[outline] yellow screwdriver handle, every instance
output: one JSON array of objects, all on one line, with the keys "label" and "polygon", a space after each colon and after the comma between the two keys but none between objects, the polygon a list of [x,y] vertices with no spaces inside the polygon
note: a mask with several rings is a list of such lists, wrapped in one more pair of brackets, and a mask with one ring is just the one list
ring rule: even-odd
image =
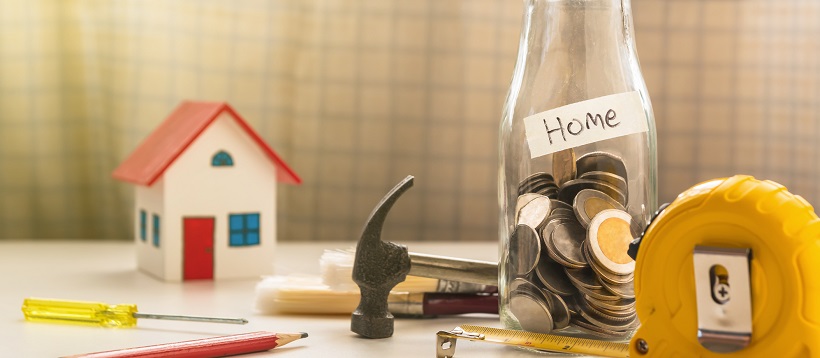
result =
[{"label": "yellow screwdriver handle", "polygon": [[133,304],[109,305],[102,303],[94,302],[72,301],[45,299],[28,298],[23,301],[22,311],[27,321],[72,324],[113,327],[131,327],[136,325],[137,319],[133,316],[137,311],[137,306]]}]

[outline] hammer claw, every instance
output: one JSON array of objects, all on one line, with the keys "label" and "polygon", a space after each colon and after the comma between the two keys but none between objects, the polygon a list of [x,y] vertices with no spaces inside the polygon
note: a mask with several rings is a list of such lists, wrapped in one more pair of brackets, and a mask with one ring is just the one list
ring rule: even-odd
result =
[{"label": "hammer claw", "polygon": [[389,313],[387,305],[387,295],[394,286],[405,280],[411,264],[409,254],[406,247],[381,240],[381,232],[386,217],[396,200],[408,189],[413,185],[413,176],[408,176],[399,183],[383,198],[372,212],[364,228],[356,249],[356,256],[352,274],[353,281],[360,287],[361,295],[360,304],[352,315],[351,326],[352,331],[368,338],[383,338],[390,337],[393,333],[393,316]]}]

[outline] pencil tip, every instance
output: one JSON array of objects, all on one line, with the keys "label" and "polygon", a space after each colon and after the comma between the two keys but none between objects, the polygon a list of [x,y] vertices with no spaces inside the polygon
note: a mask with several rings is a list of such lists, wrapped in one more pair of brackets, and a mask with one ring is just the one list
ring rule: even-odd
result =
[{"label": "pencil tip", "polygon": [[308,337],[308,333],[304,332],[301,332],[301,337],[299,338],[304,338]]}]

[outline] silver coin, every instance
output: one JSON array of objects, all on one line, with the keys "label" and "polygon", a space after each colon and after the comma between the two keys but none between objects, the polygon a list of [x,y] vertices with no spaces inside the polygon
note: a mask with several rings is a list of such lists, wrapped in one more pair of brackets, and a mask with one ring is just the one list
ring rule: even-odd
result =
[{"label": "silver coin", "polygon": [[600,211],[591,221],[588,230],[588,254],[607,271],[620,275],[629,275],[634,271],[635,262],[627,253],[629,245],[633,240],[630,225],[632,219],[630,215],[624,211],[613,209]]},{"label": "silver coin", "polygon": [[552,199],[557,197],[558,189],[557,187],[553,186],[546,186],[534,192],[548,197]]},{"label": "silver coin", "polygon": [[636,321],[636,315],[633,315],[625,317],[618,317],[607,315],[590,307],[585,301],[579,299],[580,311],[580,315],[589,322],[598,327],[614,331],[618,331],[628,329]]},{"label": "silver coin", "polygon": [[576,221],[572,218],[561,216],[554,216],[552,215],[547,218],[547,222],[540,229],[541,237],[545,244],[550,240],[550,237],[556,226],[560,224],[567,223],[573,223]]},{"label": "silver coin", "polygon": [[553,216],[563,215],[565,216],[574,218],[575,216],[574,212],[570,207],[570,209],[562,207],[558,208],[556,208],[551,211],[550,215]]},{"label": "silver coin", "polygon": [[550,309],[550,313],[553,319],[554,329],[561,329],[567,327],[569,324],[571,316],[570,311],[566,303],[560,296],[550,292],[543,292],[546,298],[546,300]]},{"label": "silver coin", "polygon": [[510,309],[512,313],[518,320],[522,328],[527,331],[542,333],[550,333],[554,326],[552,317],[546,303],[539,297],[528,292],[519,290],[511,292],[510,305]]},{"label": "silver coin", "polygon": [[540,196],[526,203],[517,213],[517,225],[526,225],[532,228],[536,228],[542,225],[547,218],[551,210],[551,199],[545,196]]},{"label": "silver coin", "polygon": [[556,254],[561,257],[564,261],[568,262],[575,266],[585,267],[587,264],[581,252],[581,246],[586,238],[586,232],[580,224],[574,223],[563,223],[557,225],[551,234],[550,239],[553,246],[556,250]]},{"label": "silver coin", "polygon": [[618,331],[606,329],[597,326],[591,323],[582,317],[578,316],[577,318],[575,317],[571,320],[571,324],[580,329],[586,333],[599,337],[608,339],[617,338],[625,335],[627,333],[623,331]]},{"label": "silver coin", "polygon": [[557,209],[561,208],[566,209],[572,211],[573,209],[572,205],[558,200],[552,200],[551,202],[551,206],[553,210],[553,212]]},{"label": "silver coin", "polygon": [[544,181],[534,182],[532,185],[522,189],[526,192],[531,193],[550,192],[558,190],[558,187],[553,181]]},{"label": "silver coin", "polygon": [[579,269],[585,266],[580,266],[572,262],[568,261],[558,254],[556,249],[552,241],[550,236],[543,240],[545,244],[544,247],[546,248],[547,254],[551,259],[558,263],[562,266],[566,268]]},{"label": "silver coin", "polygon": [[523,286],[525,286],[532,283],[527,279],[523,278],[518,277],[520,278],[516,278],[510,283],[509,287],[509,291],[511,292],[517,290]]},{"label": "silver coin", "polygon": [[571,282],[576,287],[580,289],[581,288],[597,290],[603,290],[603,287],[592,270],[588,268],[578,269],[573,269],[565,268],[565,272],[567,276]]},{"label": "silver coin", "polygon": [[589,296],[602,301],[617,301],[622,298],[602,288],[598,289],[584,288],[585,287],[576,286],[581,293],[585,295]]},{"label": "silver coin", "polygon": [[609,172],[623,178],[625,182],[629,183],[627,173],[626,166],[622,158],[619,157],[612,153],[598,151],[585,154],[578,158],[576,162],[577,175],[581,175],[588,172],[599,171]]},{"label": "silver coin", "polygon": [[573,203],[573,210],[578,220],[584,228],[588,228],[591,219],[600,212],[607,209],[616,209],[626,211],[624,207],[609,196],[600,191],[592,189],[582,189],[575,197]]},{"label": "silver coin", "polygon": [[552,153],[552,165],[554,178],[557,185],[560,186],[564,183],[570,180],[575,179],[576,175],[576,156],[575,151],[571,148]]},{"label": "silver coin", "polygon": [[594,189],[602,192],[609,196],[625,208],[627,199],[625,194],[613,186],[609,184],[600,181],[585,179],[575,179],[564,184],[560,189],[558,193],[558,200],[559,200],[572,205],[575,197],[581,190],[588,189]]},{"label": "silver coin", "polygon": [[635,306],[636,300],[632,299],[622,299],[614,301],[599,300],[593,297],[585,295],[583,297],[589,305],[602,310],[607,310],[615,312],[621,311],[630,313],[635,311]]},{"label": "silver coin", "polygon": [[540,261],[535,271],[537,277],[546,290],[559,295],[566,296],[577,293],[577,291],[567,277],[562,266],[550,258],[549,255],[541,255]]},{"label": "silver coin", "polygon": [[634,285],[633,282],[630,282],[622,284],[613,284],[609,283],[604,280],[601,280],[602,287],[608,291],[622,298],[627,299],[634,299],[635,297]]},{"label": "silver coin", "polygon": [[534,193],[525,193],[520,195],[519,195],[516,201],[516,214],[528,203],[537,198],[541,197],[541,195]]},{"label": "silver coin", "polygon": [[509,243],[509,261],[512,271],[517,275],[522,276],[531,272],[537,265],[539,261],[541,244],[540,239],[535,229],[527,225],[517,225],[510,238]]},{"label": "silver coin", "polygon": [[[529,203],[534,200],[543,196],[536,193],[526,193],[519,195],[516,201],[515,216],[515,223],[519,223],[519,214],[522,209]],[[550,202],[550,206],[552,206],[552,199]]]},{"label": "silver coin", "polygon": [[590,171],[592,172],[587,172],[578,177],[580,179],[586,179],[602,181],[611,185],[623,192],[628,194],[628,187],[627,183],[624,178],[612,173],[601,171]]},{"label": "silver coin", "polygon": [[550,174],[543,172],[538,172],[530,175],[521,181],[518,185],[518,191],[519,195],[526,193],[530,189],[537,183],[544,182],[554,182],[554,178]]},{"label": "silver coin", "polygon": [[[587,313],[594,318],[609,321],[611,321],[606,323],[611,323],[615,326],[626,326],[632,323],[637,315],[634,309],[625,312],[621,311],[615,311],[615,314],[608,314],[606,310],[601,310],[593,306],[586,300],[582,298],[577,299],[581,313],[582,312]],[[596,323],[595,321],[591,320],[591,322]],[[612,323],[617,322],[619,323]]]},{"label": "silver coin", "polygon": [[[597,311],[608,316],[611,316],[621,318],[633,318],[636,313],[635,308],[629,309],[612,310],[605,308],[597,307],[587,301],[587,303]],[[597,302],[602,302],[601,300]]]}]

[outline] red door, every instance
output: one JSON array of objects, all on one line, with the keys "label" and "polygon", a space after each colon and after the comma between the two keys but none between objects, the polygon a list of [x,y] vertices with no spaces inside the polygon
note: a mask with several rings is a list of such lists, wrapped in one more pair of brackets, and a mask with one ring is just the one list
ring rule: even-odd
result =
[{"label": "red door", "polygon": [[214,218],[183,218],[183,236],[184,240],[183,251],[183,280],[209,279],[213,279],[214,255],[213,256],[214,234]]}]

